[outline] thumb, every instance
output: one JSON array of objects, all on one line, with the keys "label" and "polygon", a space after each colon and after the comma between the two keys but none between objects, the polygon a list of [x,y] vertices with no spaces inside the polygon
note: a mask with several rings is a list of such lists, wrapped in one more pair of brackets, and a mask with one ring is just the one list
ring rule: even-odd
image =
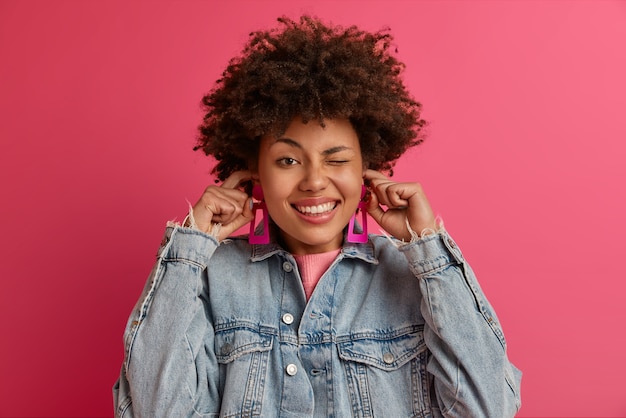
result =
[{"label": "thumb", "polygon": [[369,215],[382,227],[382,220],[385,214],[385,212],[379,204],[378,198],[374,192],[369,193],[369,198],[366,204],[366,209]]}]

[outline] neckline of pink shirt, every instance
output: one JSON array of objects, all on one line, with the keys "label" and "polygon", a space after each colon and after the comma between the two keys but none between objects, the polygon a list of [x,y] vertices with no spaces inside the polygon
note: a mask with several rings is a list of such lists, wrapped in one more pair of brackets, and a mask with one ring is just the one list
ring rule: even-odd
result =
[{"label": "neckline of pink shirt", "polygon": [[341,249],[331,251],[322,253],[299,255],[293,255],[296,262],[297,262],[306,296],[307,301],[309,300],[317,284],[324,273],[326,272],[337,256],[340,253]]}]

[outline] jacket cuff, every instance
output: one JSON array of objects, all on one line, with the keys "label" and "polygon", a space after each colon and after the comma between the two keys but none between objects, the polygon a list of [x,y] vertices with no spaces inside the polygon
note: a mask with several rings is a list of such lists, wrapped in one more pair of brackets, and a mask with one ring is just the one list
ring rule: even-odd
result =
[{"label": "jacket cuff", "polygon": [[193,212],[193,208],[190,202],[187,201],[189,208],[188,213],[182,222],[182,226],[198,230],[206,233],[210,235],[219,240],[219,233],[221,229],[222,223],[212,223],[208,231],[202,231],[198,226],[195,219]]},{"label": "jacket cuff", "polygon": [[157,255],[160,258],[168,260],[184,260],[192,262],[205,267],[215,250],[220,244],[215,237],[198,230],[190,228],[186,228],[169,221],[166,230]]},{"label": "jacket cuff", "polygon": [[406,257],[411,270],[416,277],[420,277],[443,269],[449,266],[464,263],[463,256],[458,246],[445,230],[441,230],[436,233],[426,235],[421,238],[400,246],[399,249]]}]

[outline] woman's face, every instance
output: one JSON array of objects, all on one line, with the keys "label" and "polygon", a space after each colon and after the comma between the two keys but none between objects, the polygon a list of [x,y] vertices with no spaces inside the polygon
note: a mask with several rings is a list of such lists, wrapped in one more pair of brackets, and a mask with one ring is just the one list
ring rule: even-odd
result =
[{"label": "woman's face", "polygon": [[342,245],[344,229],[355,212],[361,196],[364,168],[358,137],[348,120],[340,119],[326,120],[324,129],[315,119],[305,125],[298,117],[289,126],[281,137],[266,136],[261,139],[259,152],[258,175],[269,214],[279,228],[287,249],[294,254],[320,253],[338,249]]}]

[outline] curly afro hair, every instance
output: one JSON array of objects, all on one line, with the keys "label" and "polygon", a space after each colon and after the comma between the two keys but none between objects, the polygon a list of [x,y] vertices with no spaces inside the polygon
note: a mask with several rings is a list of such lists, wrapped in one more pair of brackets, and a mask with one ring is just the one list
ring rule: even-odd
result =
[{"label": "curly afro hair", "polygon": [[391,176],[394,163],[408,148],[422,142],[424,122],[420,117],[421,105],[410,96],[400,77],[404,65],[391,54],[392,36],[385,30],[374,33],[363,31],[354,26],[346,28],[326,25],[316,18],[302,16],[298,22],[285,17],[279,18],[280,27],[264,31],[253,32],[241,55],[233,58],[211,92],[202,98],[205,114],[195,150],[201,149],[219,161],[213,171],[222,182],[234,171],[256,167],[259,139],[266,134],[282,135],[295,117],[301,117],[304,122],[315,120],[324,126],[324,119],[343,118],[350,121],[358,136],[364,161],[369,169],[388,171]]}]

